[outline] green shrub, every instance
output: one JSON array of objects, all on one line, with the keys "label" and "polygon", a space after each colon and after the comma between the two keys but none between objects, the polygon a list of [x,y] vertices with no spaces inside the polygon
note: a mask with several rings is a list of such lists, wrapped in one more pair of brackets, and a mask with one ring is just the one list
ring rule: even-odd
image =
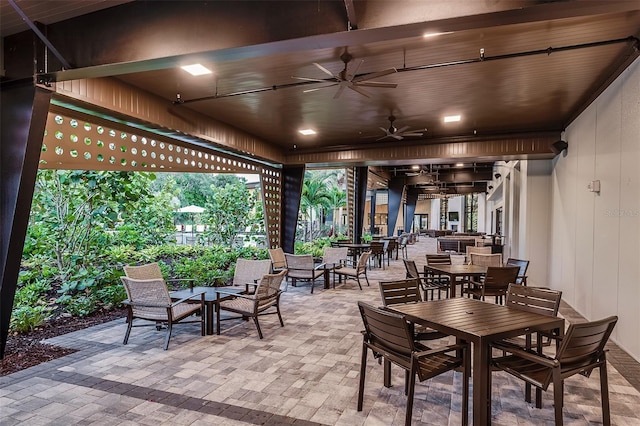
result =
[{"label": "green shrub", "polygon": [[38,305],[36,306],[20,306],[13,310],[10,322],[10,329],[12,332],[25,333],[33,330],[43,324],[49,317],[51,310],[48,306],[42,305]]},{"label": "green shrub", "polygon": [[112,286],[107,286],[100,289],[96,291],[96,296],[99,301],[105,309],[110,310],[120,306],[123,300],[127,299],[127,295],[123,285],[110,285]]},{"label": "green shrub", "polygon": [[44,300],[47,292],[51,289],[51,285],[47,280],[41,279],[36,280],[26,284],[17,289],[14,300],[14,306],[35,306]]},{"label": "green shrub", "polygon": [[71,297],[65,298],[59,298],[58,301],[64,305],[64,310],[72,316],[83,317],[87,316],[94,312],[98,309],[98,304],[97,299],[92,295],[89,294],[85,295],[79,295]]}]

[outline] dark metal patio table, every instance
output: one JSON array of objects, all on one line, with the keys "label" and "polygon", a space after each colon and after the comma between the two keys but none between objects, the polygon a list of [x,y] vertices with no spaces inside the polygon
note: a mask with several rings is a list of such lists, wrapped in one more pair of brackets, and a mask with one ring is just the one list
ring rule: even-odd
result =
[{"label": "dark metal patio table", "polygon": [[478,425],[489,425],[491,421],[491,343],[502,339],[541,331],[558,330],[561,336],[564,331],[564,319],[553,316],[542,315],[500,305],[467,298],[451,298],[447,299],[403,305],[397,305],[387,308],[407,316],[407,320],[454,336],[459,340],[471,342],[473,346],[473,424]]},{"label": "dark metal patio table", "polygon": [[[205,300],[205,319],[206,335],[213,335],[214,325],[214,313],[217,308],[217,291],[223,288],[225,292],[230,292],[239,293],[247,290],[248,284],[244,287],[238,286],[212,287],[203,286],[184,289],[170,292],[170,297],[173,299],[180,299],[188,297],[193,294],[197,293],[204,292]],[[234,295],[225,295],[219,300],[226,300],[232,298]]]},{"label": "dark metal patio table", "polygon": [[456,292],[455,288],[456,286],[458,277],[466,278],[469,277],[479,277],[485,275],[487,270],[486,266],[479,265],[459,264],[454,264],[450,265],[427,265],[426,268],[437,274],[446,275],[450,278],[450,297],[456,297]]}]

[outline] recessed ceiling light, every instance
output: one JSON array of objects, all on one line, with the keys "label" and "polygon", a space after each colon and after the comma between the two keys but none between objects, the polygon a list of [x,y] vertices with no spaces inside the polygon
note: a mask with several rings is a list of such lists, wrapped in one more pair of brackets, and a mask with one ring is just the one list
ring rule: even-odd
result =
[{"label": "recessed ceiling light", "polygon": [[316,133],[316,131],[312,129],[301,129],[300,131],[299,129],[299,133],[306,136],[311,135],[315,135]]},{"label": "recessed ceiling light", "polygon": [[456,163],[455,166],[458,167],[464,167],[464,163]]},{"label": "recessed ceiling light", "polygon": [[432,32],[423,34],[423,38],[429,38],[452,33],[451,31],[447,32]]},{"label": "recessed ceiling light", "polygon": [[203,75],[212,73],[212,71],[202,65],[198,63],[199,64],[193,64],[182,66],[180,67],[184,70],[195,76]]},{"label": "recessed ceiling light", "polygon": [[446,123],[451,122],[457,122],[461,120],[461,116],[459,115],[453,115],[449,116],[445,116],[444,118],[444,122]]}]

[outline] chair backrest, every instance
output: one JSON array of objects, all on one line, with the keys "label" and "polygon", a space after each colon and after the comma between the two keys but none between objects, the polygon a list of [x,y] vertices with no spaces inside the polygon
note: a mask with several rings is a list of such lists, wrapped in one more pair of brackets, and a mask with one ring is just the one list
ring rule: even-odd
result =
[{"label": "chair backrest", "polygon": [[370,250],[372,255],[380,255],[385,253],[385,242],[381,241],[372,241],[370,244]]},{"label": "chair backrest", "polygon": [[238,258],[236,262],[233,280],[233,285],[244,285],[248,283],[254,283],[261,279],[266,274],[271,273],[272,263],[270,259],[262,260],[246,259]]},{"label": "chair backrest", "polygon": [[270,306],[274,301],[277,295],[281,291],[280,287],[283,280],[287,273],[285,269],[276,274],[264,274],[259,283],[253,296],[258,300],[257,308],[259,309],[263,307]]},{"label": "chair backrest", "polygon": [[451,265],[451,256],[448,254],[427,254],[426,257],[427,265]]},{"label": "chair backrest", "polygon": [[411,303],[421,302],[420,287],[418,280],[411,278],[411,279],[388,281],[380,281],[379,285],[383,306],[388,306]]},{"label": "chair backrest", "polygon": [[123,268],[126,276],[130,278],[138,280],[159,279],[163,278],[161,270],[159,264],[155,262],[147,264],[136,266],[124,266]]},{"label": "chair backrest", "polygon": [[522,282],[524,278],[526,275],[529,263],[529,261],[527,260],[518,259],[512,258],[508,258],[506,262],[507,267],[508,266],[517,266],[520,268],[518,276],[518,282]]},{"label": "chair backrest", "polygon": [[510,283],[507,290],[505,306],[511,307],[522,310],[550,316],[557,316],[560,304],[562,293],[561,291],[544,288],[528,287],[518,284]]},{"label": "chair backrest", "polygon": [[571,323],[556,354],[556,358],[561,364],[561,368],[563,372],[569,369],[585,368],[586,372],[590,371],[589,366],[598,362],[604,351],[604,348],[618,320],[616,315],[596,321],[581,323]]},{"label": "chair backrest", "polygon": [[280,247],[272,249],[268,250],[270,258],[272,263],[272,267],[274,270],[278,270],[287,268],[286,258],[283,249]]},{"label": "chair backrest", "polygon": [[387,249],[388,252],[390,252],[396,249],[397,243],[395,239],[391,240],[384,240],[388,242]]},{"label": "chair backrest", "polygon": [[471,264],[475,265],[486,266],[495,266],[497,267],[502,266],[502,254],[498,253],[494,254],[487,254],[471,253],[470,256]]},{"label": "chair backrest", "polygon": [[384,354],[391,360],[408,370],[411,365],[411,354],[414,350],[413,337],[408,324],[404,316],[383,310],[360,301],[359,300],[358,305],[365,328],[365,338],[367,343],[373,350]]},{"label": "chair backrest", "polygon": [[506,291],[510,283],[515,283],[518,274],[519,268],[514,266],[489,266],[485,275],[483,285],[486,290],[502,290]]},{"label": "chair backrest", "polygon": [[481,254],[491,254],[492,252],[492,247],[490,246],[479,246],[475,245],[477,246],[466,246],[466,254],[469,259],[472,253]]},{"label": "chair backrest", "polygon": [[[148,279],[137,279],[124,276],[121,279],[127,293],[128,300],[133,303],[132,308],[134,317],[163,320],[168,320],[167,310],[166,308],[171,304],[171,300],[166,283],[162,278]],[[151,304],[160,305],[163,307],[154,307],[140,306],[140,304]]]},{"label": "chair backrest", "polygon": [[362,253],[359,258],[358,263],[356,267],[357,272],[360,273],[364,271],[365,272],[366,272],[367,264],[368,260],[371,255],[371,251],[367,251],[367,252]]},{"label": "chair backrest", "polygon": [[416,264],[414,260],[404,259],[403,260],[406,271],[406,277],[409,278],[418,279],[420,278],[418,269]]},{"label": "chair backrest", "polygon": [[294,277],[301,278],[313,278],[314,263],[313,256],[309,254],[297,255],[285,253],[285,256],[287,264],[287,270],[289,275]]},{"label": "chair backrest", "polygon": [[325,247],[322,259],[322,263],[329,264],[337,264],[347,259],[348,247]]}]

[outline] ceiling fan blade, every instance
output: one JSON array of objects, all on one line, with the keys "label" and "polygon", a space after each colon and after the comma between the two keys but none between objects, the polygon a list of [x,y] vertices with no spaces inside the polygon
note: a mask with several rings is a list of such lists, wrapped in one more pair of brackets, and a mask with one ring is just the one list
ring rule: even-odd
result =
[{"label": "ceiling fan blade", "polygon": [[354,70],[347,76],[347,79],[350,81],[356,76],[358,71],[364,60],[361,60],[356,66]]},{"label": "ceiling fan blade", "polygon": [[360,82],[373,79],[391,74],[396,72],[398,71],[394,68],[390,68],[390,69],[385,70],[368,74],[358,77],[355,78],[351,81],[356,82]]},{"label": "ceiling fan blade", "polygon": [[403,133],[402,136],[407,137],[419,136],[423,136],[424,134],[422,132],[418,133],[414,132],[406,132],[408,133]]},{"label": "ceiling fan blade", "polygon": [[340,84],[338,90],[333,97],[333,99],[335,99],[339,98],[343,91],[344,91],[345,85]]},{"label": "ceiling fan blade", "polygon": [[379,127],[379,129],[388,134],[389,134],[388,129],[381,127]]},{"label": "ceiling fan blade", "polygon": [[398,134],[402,133],[409,129],[409,126],[405,126],[397,130],[396,131],[395,133]]},{"label": "ceiling fan blade", "polygon": [[303,90],[303,93],[307,93],[316,91],[322,89],[335,86],[338,84],[336,83],[328,85],[319,87],[308,89]]},{"label": "ceiling fan blade", "polygon": [[372,82],[374,81],[366,81],[364,82],[355,82],[353,83],[354,85],[371,87],[386,88],[397,88],[398,84],[394,83]]},{"label": "ceiling fan blade", "polygon": [[397,140],[402,140],[403,138],[403,136],[397,134],[394,134],[390,135],[390,136]]},{"label": "ceiling fan blade", "polygon": [[308,78],[304,77],[292,76],[291,78],[300,80],[318,82],[325,82],[328,81],[324,79]]},{"label": "ceiling fan blade", "polygon": [[327,74],[335,78],[338,78],[339,81],[341,79],[336,76],[330,71],[318,63],[316,63],[314,62],[313,64],[322,71]]},{"label": "ceiling fan blade", "polygon": [[391,136],[393,135],[388,134],[384,136],[377,139],[376,140],[376,141],[380,141],[386,139]]},{"label": "ceiling fan blade", "polygon": [[366,97],[370,97],[370,94],[356,86],[352,84],[352,85],[347,86],[351,89],[357,92]]}]

